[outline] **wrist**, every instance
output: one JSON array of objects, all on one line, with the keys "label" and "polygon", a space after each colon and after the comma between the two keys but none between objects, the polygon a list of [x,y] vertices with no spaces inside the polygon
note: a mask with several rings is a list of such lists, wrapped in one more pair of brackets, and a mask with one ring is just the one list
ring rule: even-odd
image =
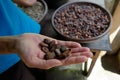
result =
[{"label": "wrist", "polygon": [[19,38],[16,36],[6,36],[4,37],[0,37],[0,52],[1,54],[10,53],[17,53],[18,49],[17,51],[17,42]]}]

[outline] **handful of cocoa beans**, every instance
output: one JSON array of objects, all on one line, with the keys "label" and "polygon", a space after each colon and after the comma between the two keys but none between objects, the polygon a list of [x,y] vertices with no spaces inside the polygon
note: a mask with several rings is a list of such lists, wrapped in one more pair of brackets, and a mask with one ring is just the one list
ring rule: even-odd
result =
[{"label": "handful of cocoa beans", "polygon": [[70,56],[71,52],[71,49],[66,47],[67,46],[65,46],[58,44],[55,43],[55,40],[45,39],[39,44],[41,45],[39,45],[41,49],[45,54],[44,59],[48,60],[49,59],[61,59],[59,60],[64,59],[69,56]]}]

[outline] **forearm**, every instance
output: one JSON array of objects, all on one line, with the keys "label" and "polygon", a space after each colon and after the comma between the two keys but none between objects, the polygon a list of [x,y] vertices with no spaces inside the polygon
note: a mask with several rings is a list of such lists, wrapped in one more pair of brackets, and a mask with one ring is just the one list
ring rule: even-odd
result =
[{"label": "forearm", "polygon": [[14,2],[18,5],[23,6],[27,6],[25,7],[31,6],[36,3],[37,0],[13,0],[13,2]]},{"label": "forearm", "polygon": [[15,36],[7,36],[3,37],[0,37],[0,54],[11,53],[15,53],[17,51],[16,48],[16,43],[18,38]]}]

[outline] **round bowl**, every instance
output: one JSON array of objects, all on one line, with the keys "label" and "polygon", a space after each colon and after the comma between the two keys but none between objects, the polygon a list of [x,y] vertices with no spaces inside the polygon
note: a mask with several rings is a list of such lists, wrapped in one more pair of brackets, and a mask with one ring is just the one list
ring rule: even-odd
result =
[{"label": "round bowl", "polygon": [[43,20],[48,11],[48,7],[46,2],[43,0],[38,0],[36,3],[29,7],[25,7],[21,6],[21,9],[28,15],[32,18],[39,23]]},{"label": "round bowl", "polygon": [[77,41],[81,43],[87,43],[92,41],[97,40],[102,37],[106,35],[109,31],[111,26],[112,20],[112,18],[110,12],[103,7],[95,3],[87,2],[71,2],[67,3],[59,7],[54,13],[51,20],[52,20],[52,23],[54,30],[66,40]]},{"label": "round bowl", "polygon": [[48,11],[48,7],[47,3],[43,0],[39,0],[44,6],[44,12],[42,16],[41,17],[40,19],[39,17],[39,22],[43,22],[42,21],[46,15]]}]

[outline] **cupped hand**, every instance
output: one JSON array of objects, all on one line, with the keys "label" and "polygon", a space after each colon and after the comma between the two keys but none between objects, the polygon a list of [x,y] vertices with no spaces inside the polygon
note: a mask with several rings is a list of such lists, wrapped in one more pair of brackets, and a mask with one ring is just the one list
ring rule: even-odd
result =
[{"label": "cupped hand", "polygon": [[[30,67],[34,68],[47,69],[57,66],[67,65],[81,63],[87,61],[88,58],[92,57],[92,54],[89,48],[85,47],[82,47],[79,43],[70,41],[62,41],[58,40],[45,36],[39,34],[27,33],[28,34],[24,34],[20,36],[19,37],[16,44],[17,46],[17,52],[20,57],[27,66]],[[72,54],[66,58],[62,60],[54,59],[45,60],[44,57],[45,53],[42,51],[41,50],[39,44],[41,42],[46,38],[51,39],[51,40],[55,40],[57,44],[64,45],[68,47],[69,48],[71,48]]]},{"label": "cupped hand", "polygon": [[66,58],[62,60],[63,65],[75,64],[80,63],[86,62],[88,59],[89,57],[90,59],[93,55],[89,48],[85,47],[82,47],[79,43],[70,41],[65,41],[67,42],[63,41],[58,41],[58,44],[64,45],[68,47],[68,48],[72,48],[71,49],[72,54]]},{"label": "cupped hand", "polygon": [[18,5],[23,6],[27,6],[25,7],[31,6],[37,2],[37,0],[13,0],[13,2],[14,2]]}]

